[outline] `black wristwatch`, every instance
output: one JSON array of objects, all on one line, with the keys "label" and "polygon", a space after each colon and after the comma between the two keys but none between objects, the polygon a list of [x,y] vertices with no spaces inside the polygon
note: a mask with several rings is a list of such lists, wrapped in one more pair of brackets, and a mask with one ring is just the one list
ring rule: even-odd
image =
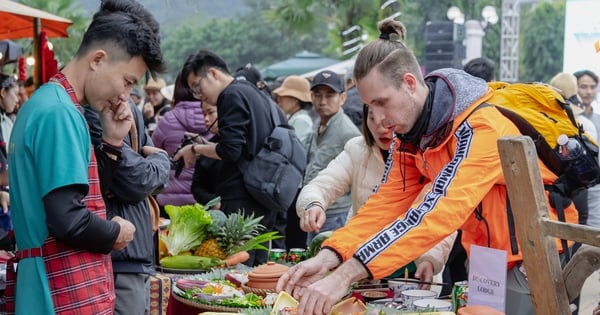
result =
[{"label": "black wristwatch", "polygon": [[106,154],[106,156],[115,161],[123,160],[122,159],[121,153],[121,149],[122,148],[111,145],[104,141],[102,141],[100,145],[99,149]]}]

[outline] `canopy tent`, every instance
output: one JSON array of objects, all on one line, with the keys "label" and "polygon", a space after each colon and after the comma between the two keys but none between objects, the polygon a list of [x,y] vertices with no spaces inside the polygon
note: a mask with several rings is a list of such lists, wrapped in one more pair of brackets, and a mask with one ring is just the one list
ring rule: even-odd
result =
[{"label": "canopy tent", "polygon": [[68,37],[67,29],[72,23],[70,20],[15,2],[7,0],[0,0],[0,39],[8,39],[33,38],[33,51],[35,60],[34,83],[36,89],[42,82],[42,55],[41,34],[43,29],[46,37]]},{"label": "canopy tent", "polygon": [[268,81],[273,80],[280,76],[297,75],[333,64],[339,62],[339,60],[325,57],[319,54],[306,51],[303,51],[286,60],[268,66],[261,71],[264,79]]},{"label": "canopy tent", "polygon": [[48,37],[68,37],[67,29],[72,23],[70,20],[15,2],[7,0],[0,0],[0,39],[9,39],[30,38],[36,35],[34,32],[35,19],[39,19],[41,23],[41,27],[45,30]]},{"label": "canopy tent", "polygon": [[354,65],[355,61],[355,56],[353,58],[346,60],[317,69],[300,75],[301,76],[306,78],[310,80],[319,72],[327,70],[332,71],[342,77],[345,76],[346,72],[351,69]]}]

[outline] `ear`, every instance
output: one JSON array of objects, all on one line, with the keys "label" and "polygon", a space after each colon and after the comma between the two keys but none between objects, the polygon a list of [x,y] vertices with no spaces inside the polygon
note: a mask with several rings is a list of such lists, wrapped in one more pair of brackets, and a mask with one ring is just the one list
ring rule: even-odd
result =
[{"label": "ear", "polygon": [[340,93],[340,101],[342,105],[346,102],[347,96],[346,92],[344,91]]},{"label": "ear", "polygon": [[417,89],[418,81],[417,79],[412,73],[408,72],[402,76],[404,83],[404,84],[408,89],[410,92],[414,93]]},{"label": "ear", "polygon": [[107,52],[105,50],[99,49],[100,50],[96,50],[90,54],[89,61],[90,67],[92,70],[96,70],[99,66],[100,65],[107,60],[108,56]]},{"label": "ear", "polygon": [[0,96],[3,100],[7,95],[7,89],[5,88],[1,88],[0,91]]}]

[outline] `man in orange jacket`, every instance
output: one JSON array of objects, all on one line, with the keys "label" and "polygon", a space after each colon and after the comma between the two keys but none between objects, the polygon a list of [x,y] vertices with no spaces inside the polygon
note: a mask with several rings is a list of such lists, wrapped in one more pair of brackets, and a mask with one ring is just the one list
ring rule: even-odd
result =
[{"label": "man in orange jacket", "polygon": [[[367,278],[379,279],[418,257],[457,229],[463,230],[463,244],[468,253],[473,244],[507,251],[507,314],[533,314],[525,275],[519,268],[522,256],[510,234],[507,213],[507,192],[496,142],[499,137],[520,134],[516,126],[493,107],[474,108],[494,95],[484,80],[469,75],[461,70],[443,69],[433,72],[423,79],[420,67],[413,53],[401,42],[389,39],[403,29],[399,21],[385,20],[380,25],[381,38],[364,47],[357,57],[354,71],[360,96],[372,111],[375,122],[387,128],[393,127],[397,136],[391,150],[393,157],[388,163],[382,183],[377,192],[358,210],[358,214],[329,238],[317,256],[293,267],[279,279],[277,289],[293,293],[301,301],[297,314],[327,314],[335,303],[346,294],[346,289],[352,282]],[[539,161],[544,184],[551,184],[557,177]],[[565,211],[566,221],[577,223],[577,214],[571,204]],[[426,183],[431,183],[432,187],[422,200],[413,201]],[[556,219],[555,210],[551,209],[551,216]]]}]

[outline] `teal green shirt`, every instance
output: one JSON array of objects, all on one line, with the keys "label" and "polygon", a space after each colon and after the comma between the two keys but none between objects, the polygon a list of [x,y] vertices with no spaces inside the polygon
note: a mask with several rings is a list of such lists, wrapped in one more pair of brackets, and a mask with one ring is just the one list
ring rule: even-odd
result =
[{"label": "teal green shirt", "polygon": [[[74,184],[88,184],[88,166],[91,156],[89,134],[84,116],[78,110],[67,93],[60,85],[51,83],[43,86],[35,92],[19,111],[11,136],[8,153],[10,170],[9,177],[11,191],[10,198],[11,210],[15,236],[18,248],[22,249],[40,247],[48,236],[48,230],[46,224],[46,214],[42,198],[54,189]],[[22,259],[18,265],[17,291],[16,314],[54,314],[53,306],[42,257]]]}]

